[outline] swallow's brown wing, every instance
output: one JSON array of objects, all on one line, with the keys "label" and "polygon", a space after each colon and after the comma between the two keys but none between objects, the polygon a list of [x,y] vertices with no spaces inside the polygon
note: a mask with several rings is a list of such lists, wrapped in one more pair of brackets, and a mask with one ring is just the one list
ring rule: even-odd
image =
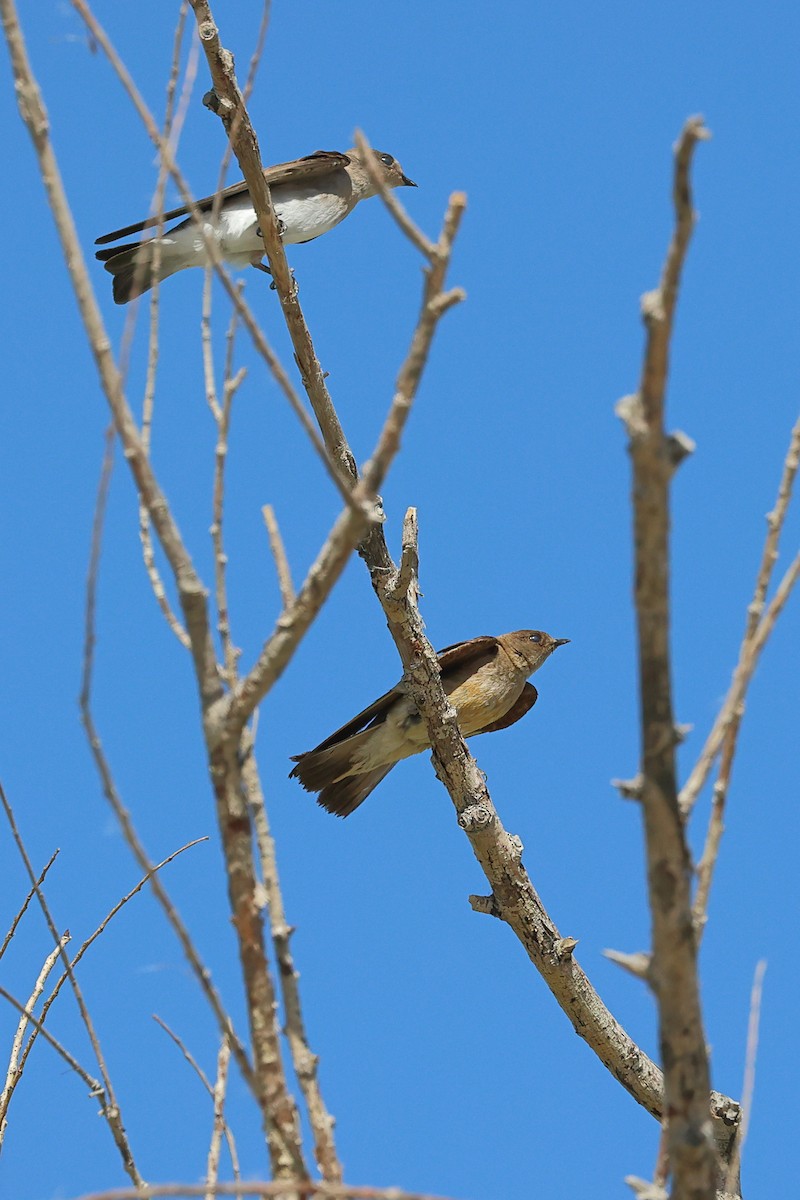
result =
[{"label": "swallow's brown wing", "polygon": [[[287,182],[312,179],[337,167],[346,167],[350,161],[348,156],[340,152],[319,151],[289,163],[279,164],[266,168],[264,172],[266,181],[270,187]],[[184,205],[165,213],[111,232],[96,239],[95,244],[102,245],[188,215],[189,209]],[[210,196],[205,197],[195,202],[199,211],[210,211],[218,194],[227,198],[247,191],[246,181],[240,181]]]},{"label": "swallow's brown wing", "polygon": [[493,636],[480,636],[444,648],[437,655],[443,677],[455,673],[461,673],[465,667],[476,663],[479,659],[491,657],[497,652],[498,646],[497,638]]},{"label": "swallow's brown wing", "polygon": [[477,731],[477,734],[497,731],[509,727],[521,719],[531,709],[538,699],[537,689],[531,683],[526,683],[519,698],[509,711],[501,718]]},{"label": "swallow's brown wing", "polygon": [[[398,689],[394,688],[380,697],[351,720],[306,754],[315,754],[319,751],[325,750],[342,742],[365,729],[380,724],[385,718],[387,712],[393,702],[399,694]],[[292,756],[292,761],[296,762],[302,759],[305,755]]]},{"label": "swallow's brown wing", "polygon": [[[334,169],[346,167],[351,161],[348,155],[338,152],[320,150],[292,162],[274,165],[265,169],[265,179],[270,187],[289,182],[309,181]],[[246,186],[242,182],[241,187]]]},{"label": "swallow's brown wing", "polygon": [[[454,686],[453,677],[458,681],[465,671],[468,675],[470,666],[496,653],[498,644],[495,637],[485,636],[458,643],[445,648],[438,655],[444,683]],[[396,685],[347,723],[306,754],[313,754],[339,744],[368,727],[374,727],[383,721],[391,705],[401,693],[400,685]],[[298,762],[304,755],[293,756],[292,761]]]}]

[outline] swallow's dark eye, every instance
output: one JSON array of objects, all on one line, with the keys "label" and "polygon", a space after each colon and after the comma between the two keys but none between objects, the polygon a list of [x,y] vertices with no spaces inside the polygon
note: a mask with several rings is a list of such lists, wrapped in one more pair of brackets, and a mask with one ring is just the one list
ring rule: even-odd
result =
[{"label": "swallow's dark eye", "polygon": [[395,161],[391,155],[384,153],[379,153],[378,156],[381,162],[387,167],[393,166]]},{"label": "swallow's dark eye", "polygon": [[536,644],[540,644],[542,639],[540,633],[536,632],[531,635],[530,640]]}]

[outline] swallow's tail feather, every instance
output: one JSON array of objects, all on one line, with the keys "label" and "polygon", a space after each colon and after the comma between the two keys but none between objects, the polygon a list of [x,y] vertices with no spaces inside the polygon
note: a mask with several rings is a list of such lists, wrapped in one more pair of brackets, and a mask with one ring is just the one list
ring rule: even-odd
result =
[{"label": "swallow's tail feather", "polygon": [[140,243],[131,243],[121,246],[96,252],[96,258],[104,263],[105,270],[113,275],[113,299],[119,305],[125,304],[151,289],[155,282],[160,282],[187,266],[185,248],[167,239],[153,239]]},{"label": "swallow's tail feather", "polygon": [[354,773],[362,764],[358,762],[359,757],[363,760],[364,747],[368,745],[372,730],[366,730],[331,745],[326,744],[293,758],[297,764],[290,773],[290,778],[298,778],[301,784],[307,791],[319,792],[324,788]]},{"label": "swallow's tail feather", "polygon": [[395,765],[389,764],[364,773],[348,776],[323,788],[317,797],[317,802],[327,811],[339,817],[347,817],[362,803]]}]

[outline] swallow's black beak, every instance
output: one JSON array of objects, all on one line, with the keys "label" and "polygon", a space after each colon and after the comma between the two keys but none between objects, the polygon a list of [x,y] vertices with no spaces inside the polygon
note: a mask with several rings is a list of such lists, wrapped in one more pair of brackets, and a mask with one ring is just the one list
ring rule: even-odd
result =
[{"label": "swallow's black beak", "polygon": [[553,649],[554,649],[569,643],[572,639],[554,639]]},{"label": "swallow's black beak", "polygon": [[417,187],[418,185],[413,181],[409,178],[403,174],[401,177],[401,181],[402,185],[406,186]]}]

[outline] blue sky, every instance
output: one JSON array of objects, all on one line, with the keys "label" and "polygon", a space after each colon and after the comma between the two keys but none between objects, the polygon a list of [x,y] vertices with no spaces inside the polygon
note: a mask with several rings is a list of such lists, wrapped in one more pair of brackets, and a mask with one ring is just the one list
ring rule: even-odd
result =
[{"label": "blue sky", "polygon": [[[608,782],[636,772],[638,747],[628,461],[614,402],[637,386],[642,344],[637,299],[657,282],[670,228],[671,147],[687,115],[703,112],[714,138],[698,148],[694,175],[699,222],[684,279],[673,346],[668,421],[698,442],[673,487],[675,716],[695,727],[680,755],[689,770],[730,679],[797,401],[798,9],[789,3],[547,6],[500,1],[490,7],[410,3],[275,3],[262,73],[250,106],[266,162],[348,145],[358,125],[421,185],[401,198],[432,236],[455,187],[470,197],[450,276],[469,296],[443,322],[385,499],[389,545],[397,549],[405,507],[419,508],[424,619],[435,645],[530,625],[573,640],[537,677],[538,707],[514,729],[473,744],[505,826],[522,838],[531,879],[611,1010],[648,1052],[656,1052],[653,1006],[643,987],[602,958],[602,950],[649,946],[639,813]],[[260,716],[258,744],[311,1036],[348,1180],[479,1200],[526,1195],[624,1197],[624,1174],[651,1174],[659,1131],[578,1040],[508,930],[468,908],[483,879],[425,756],[399,766],[352,820],[335,822],[288,778],[289,756],[310,747],[394,682],[399,663],[361,562],[354,560]],[[37,865],[62,848],[47,889],[58,922],[80,942],[140,875],[104,803],[77,717],[85,574],[106,414],[27,137],[18,117],[4,55],[0,99],[9,174],[19,200],[2,270],[3,396],[2,779]],[[751,981],[757,960],[768,960],[745,1187],[764,1196],[786,1187],[781,1125],[794,1090],[798,880],[789,848],[797,844],[798,604],[789,604],[750,691],[702,959],[703,996],[715,1087],[740,1094]],[[141,566],[134,490],[120,459],[112,485],[99,594],[96,717],[122,794],[154,859],[207,834],[165,877],[239,1025],[245,1024],[189,660],[163,625]],[[216,1030],[154,902],[140,895],[85,958],[82,976],[136,1154],[149,1181],[199,1179],[212,1117],[207,1099],[150,1014],[159,1013],[213,1072]],[[418,311],[421,264],[375,200],[322,240],[288,253],[331,391],[358,459],[373,448]],[[299,581],[338,511],[337,497],[277,389],[241,338],[236,361],[250,369],[233,416],[227,518],[233,633],[248,664],[273,626],[280,602],[259,508],[274,503]],[[23,6],[26,35],[86,255],[97,235],[146,215],[155,179],[153,150],[103,56],[91,53],[68,3]],[[199,337],[201,273],[188,271],[165,284],[153,461],[202,576],[211,581],[210,493],[215,435],[204,399]],[[112,1141],[77,1079],[41,1044],[15,1097],[0,1171],[14,1200],[51,1200],[124,1183]],[[177,6],[143,0],[136,13],[106,0],[95,7],[151,105],[161,112]],[[224,142],[220,123],[199,102],[208,77],[202,62],[181,145],[181,162],[198,195],[213,190]],[[34,911],[2,965],[5,986],[26,995],[50,943]],[[235,1076],[228,1107],[246,1176],[266,1173],[257,1121]],[[261,6],[216,3],[215,16],[244,76]],[[247,295],[286,361],[292,363],[275,296],[253,272]],[[28,885],[5,834],[1,922],[5,929]],[[85,1037],[64,995],[52,1031],[89,1065]],[[118,343],[125,319],[98,264],[93,274],[111,335]],[[141,404],[143,326],[129,376],[131,403]],[[800,518],[790,515],[779,571],[797,547]],[[699,803],[691,840],[701,846],[709,796]],[[14,1017],[0,1009],[0,1046],[9,1046]]]}]

